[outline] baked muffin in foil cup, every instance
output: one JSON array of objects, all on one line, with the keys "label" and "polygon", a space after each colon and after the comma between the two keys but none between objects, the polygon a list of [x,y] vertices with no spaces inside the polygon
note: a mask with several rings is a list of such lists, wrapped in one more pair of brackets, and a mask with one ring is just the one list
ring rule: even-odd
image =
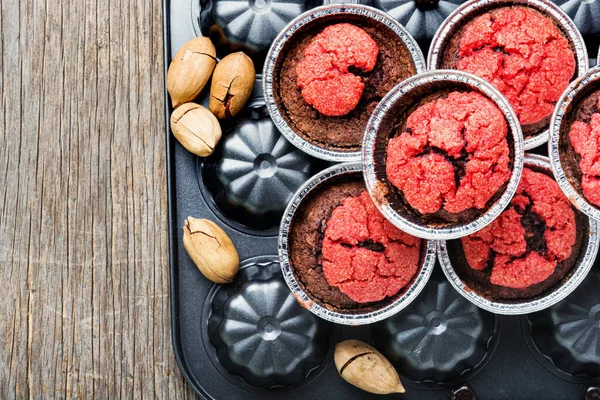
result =
[{"label": "baked muffin in foil cup", "polygon": [[[427,72],[411,78],[396,86],[380,103],[369,120],[363,146],[363,164],[366,186],[375,204],[386,218],[399,229],[418,237],[435,240],[459,238],[473,233],[483,228],[494,220],[509,203],[517,188],[521,174],[524,154],[521,129],[513,109],[501,93],[490,84],[474,75],[454,70],[438,70]],[[414,114],[429,108],[433,104],[436,109],[454,110],[444,114],[457,113],[452,121],[426,115],[422,118],[430,130],[426,145],[422,143],[406,163],[396,168],[390,160],[403,148],[395,145],[401,142],[405,149],[416,145],[414,140],[421,140],[422,133],[415,133],[408,122]],[[475,121],[481,126],[494,119],[496,128],[492,136],[506,129],[506,134],[493,145],[504,155],[498,156],[496,165],[476,166],[477,162],[490,158],[489,150],[484,145],[489,139],[479,139],[477,128],[468,128]],[[444,192],[440,188],[439,195],[430,203],[439,202],[434,210],[423,200],[430,191],[427,186],[442,185],[451,187]],[[396,185],[393,175],[399,171],[405,174],[412,174],[416,171],[422,175],[406,176],[413,186],[422,185],[414,190]],[[493,112],[493,117],[474,106],[470,116],[460,115],[466,108],[459,102],[472,99]],[[470,205],[465,199],[464,208],[448,205],[460,197],[476,199],[481,193],[482,199]],[[486,171],[494,171],[501,166],[502,171],[493,187],[487,180]],[[433,128],[428,121],[437,118],[439,127]],[[440,182],[442,174],[449,182]],[[405,139],[404,135],[410,135],[411,139]],[[395,150],[388,151],[391,144]],[[425,207],[417,206],[417,201]]]},{"label": "baked muffin in foil cup", "polygon": [[553,173],[560,187],[572,204],[582,212],[592,218],[600,219],[600,187],[596,187],[596,177],[594,157],[598,145],[594,138],[593,125],[600,125],[600,68],[596,67],[572,83],[559,100],[552,117],[550,128],[550,139],[548,143],[548,152]]},{"label": "baked muffin in foil cup", "polygon": [[[413,260],[411,276],[407,276],[402,287],[381,300],[358,302],[340,290],[341,285],[329,285],[323,267],[325,256],[323,242],[330,238],[328,229],[334,226],[332,220],[341,207],[347,205],[347,200],[357,201],[362,200],[370,201],[365,189],[362,177],[362,167],[360,163],[342,163],[333,166],[317,174],[298,190],[287,208],[281,223],[278,241],[280,263],[285,280],[296,299],[302,306],[325,320],[344,325],[362,325],[377,322],[397,313],[411,303],[422,290],[427,282],[434,268],[436,256],[435,242],[422,240],[398,231],[391,224],[384,229],[392,229],[389,243],[379,242],[372,230],[374,225],[381,226],[385,221],[373,205],[368,212],[377,213],[376,218],[369,217],[368,224],[359,225],[360,229],[369,229],[369,238],[353,245],[343,243],[341,249],[369,255],[362,260],[371,260],[375,257],[394,257],[387,252],[391,242],[399,243],[397,248],[402,250],[401,255],[410,253],[416,257],[406,257]],[[373,288],[374,279],[388,279],[398,275],[381,270],[378,265],[377,272],[371,278],[359,277],[356,268],[349,280],[360,280],[368,287],[365,292]],[[400,236],[411,242],[412,248],[397,241]],[[352,228],[344,230],[352,232]]]},{"label": "baked muffin in foil cup", "polygon": [[[497,247],[492,247],[485,262],[488,266],[481,270],[474,270],[464,251],[464,244],[457,240],[449,241],[441,241],[437,243],[439,261],[446,276],[454,288],[464,297],[479,307],[497,314],[514,315],[527,314],[545,309],[561,301],[577,288],[585,278],[593,265],[599,246],[598,222],[570,207],[574,214],[576,237],[570,253],[565,259],[555,258],[555,266],[546,278],[524,287],[507,287],[491,283],[492,276],[489,267],[490,261],[511,253],[504,248],[500,254],[496,252]],[[525,230],[524,238],[528,241],[526,253],[511,260],[516,261],[524,257],[529,258],[534,252],[542,258],[549,254],[548,240],[555,244],[566,241],[569,234],[562,232],[552,233],[553,226],[547,227],[547,222],[538,215],[551,210],[533,204],[526,207],[523,215],[516,215],[520,224],[520,229],[529,224],[529,230]],[[527,154],[525,158],[524,168],[553,178],[547,157]],[[520,279],[526,276],[536,276],[539,266],[531,262],[525,271],[515,275],[515,279]],[[543,245],[535,245],[536,237],[529,232],[537,230],[539,237],[544,236]],[[502,225],[505,232],[509,232],[508,238],[515,229]],[[494,260],[494,269],[507,267],[501,263],[497,265]],[[487,283],[483,283],[475,274],[480,277],[487,276]],[[516,199],[525,195],[519,194],[512,203],[517,208]],[[538,216],[527,215],[532,209]],[[507,213],[513,212],[514,208],[508,208]],[[477,254],[484,254],[480,248]],[[518,239],[512,243],[516,246]]]},{"label": "baked muffin in foil cup", "polygon": [[[549,125],[553,107],[561,93],[569,83],[585,73],[589,66],[587,50],[581,34],[576,25],[562,9],[552,2],[545,0],[471,0],[459,6],[445,21],[439,28],[432,41],[428,56],[428,65],[430,70],[439,69],[458,68],[459,61],[464,61],[463,68],[466,72],[482,71],[490,79],[496,81],[497,85],[510,101],[518,103],[512,106],[521,119],[525,150],[532,149],[547,142],[549,134]],[[479,41],[472,37],[472,32],[478,32],[473,22],[482,22],[477,18],[490,14],[491,26],[478,26],[479,30],[491,29],[499,11],[507,8],[523,8],[531,10],[530,18],[542,16],[548,19],[558,30],[554,32],[556,38],[547,39],[543,35],[549,35],[545,28],[532,28],[541,35],[530,41],[538,40],[538,47],[533,47],[524,39],[524,35],[533,35],[520,26],[514,33],[518,37],[510,38],[510,23],[499,28],[502,32],[483,32]],[[565,52],[572,53],[571,61],[566,62],[559,57]],[[572,69],[572,75],[568,76],[567,68]],[[500,37],[502,44],[498,44],[495,40]],[[462,59],[467,56],[468,62]],[[544,51],[537,55],[536,51]],[[470,27],[469,33],[464,32]],[[561,42],[560,46],[554,44]]]},{"label": "baked muffin in foil cup", "polygon": [[[383,11],[360,4],[327,4],[307,11],[293,20],[275,39],[268,52],[263,70],[264,96],[269,113],[276,126],[291,143],[312,156],[329,161],[343,162],[359,160],[361,142],[369,116],[381,98],[397,83],[426,69],[425,59],[417,43],[403,26]],[[305,57],[304,51],[314,38],[326,28],[341,23],[352,24],[364,30],[378,46],[377,60],[371,70],[366,71],[350,66],[348,72],[361,76],[364,87],[357,105],[345,115],[328,116],[320,112],[305,100],[303,91],[297,84],[297,66]]]}]

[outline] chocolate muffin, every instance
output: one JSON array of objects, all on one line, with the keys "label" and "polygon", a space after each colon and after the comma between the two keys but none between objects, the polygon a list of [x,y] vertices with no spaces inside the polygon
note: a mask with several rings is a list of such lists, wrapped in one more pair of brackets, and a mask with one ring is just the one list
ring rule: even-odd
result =
[{"label": "chocolate muffin", "polygon": [[580,253],[585,233],[589,230],[589,221],[585,215],[573,208],[554,180],[549,170],[530,166],[523,169],[523,176],[516,195],[503,213],[487,227],[476,233],[458,240],[447,241],[446,247],[454,270],[465,284],[480,295],[493,301],[514,302],[525,299],[532,299],[543,295],[568,277]]},{"label": "chocolate muffin", "polygon": [[529,139],[541,133],[548,128],[550,118],[556,103],[563,92],[576,75],[576,59],[573,45],[558,25],[551,19],[532,7],[516,6],[482,7],[482,13],[471,18],[459,28],[445,44],[439,68],[456,69],[475,74],[487,80],[503,93],[513,107],[520,121],[525,139]]},{"label": "chocolate muffin", "polygon": [[359,174],[325,184],[305,198],[297,211],[291,226],[289,243],[290,263],[296,279],[305,293],[327,309],[347,313],[368,311],[381,302],[391,302],[413,281],[424,259],[427,243],[395,228],[380,214],[368,195]]},{"label": "chocolate muffin", "polygon": [[512,146],[512,137],[508,135],[508,126],[505,116],[496,104],[481,93],[463,90],[442,90],[419,101],[394,124],[396,129],[388,143],[386,161],[386,174],[392,188],[404,204],[406,213],[419,220],[427,222],[431,226],[442,226],[451,223],[470,222],[486,212],[502,195],[511,177],[514,161]]},{"label": "chocolate muffin", "polygon": [[[398,83],[416,73],[416,67],[409,50],[397,34],[383,24],[359,15],[344,15],[339,17],[320,20],[299,31],[289,40],[281,51],[283,60],[275,65],[273,84],[275,101],[283,117],[296,134],[316,146],[334,151],[355,152],[360,149],[365,128],[371,114],[383,96]],[[348,72],[359,78],[364,87],[358,103],[345,115],[327,116],[307,102],[299,85],[297,67],[305,58],[305,51],[315,37],[323,32],[328,27],[342,22],[348,23],[363,30],[367,33],[377,46],[376,62],[373,68],[367,71],[355,66],[349,66]],[[354,87],[343,83],[338,86],[345,93],[351,91],[353,96],[357,93]],[[346,74],[349,79],[353,75]],[[312,96],[319,95],[318,91]]]},{"label": "chocolate muffin", "polygon": [[600,134],[600,89],[589,88],[592,90],[577,95],[565,123],[563,123],[559,141],[560,161],[566,177],[579,194],[595,207],[600,209],[600,164],[597,160],[597,147]]}]

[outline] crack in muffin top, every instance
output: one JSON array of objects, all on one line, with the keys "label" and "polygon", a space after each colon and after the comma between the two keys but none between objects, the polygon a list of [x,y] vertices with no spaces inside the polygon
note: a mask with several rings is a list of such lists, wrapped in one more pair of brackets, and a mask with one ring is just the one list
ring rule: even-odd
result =
[{"label": "crack in muffin top", "polygon": [[388,222],[379,212],[366,192],[364,190],[359,196],[346,198],[341,205],[334,209],[328,221],[322,245],[322,262],[323,272],[329,284],[337,287],[352,300],[361,303],[378,301],[397,293],[408,284],[417,272],[419,265],[421,240],[401,231]]},{"label": "crack in muffin top", "polygon": [[[600,145],[600,112],[593,112],[588,123],[578,120],[571,125],[569,133],[569,139],[574,151],[580,156],[579,166],[582,174],[581,185],[582,192],[586,199],[596,206],[600,206],[600,153],[599,149]],[[600,111],[600,98],[599,96],[596,108]]]}]

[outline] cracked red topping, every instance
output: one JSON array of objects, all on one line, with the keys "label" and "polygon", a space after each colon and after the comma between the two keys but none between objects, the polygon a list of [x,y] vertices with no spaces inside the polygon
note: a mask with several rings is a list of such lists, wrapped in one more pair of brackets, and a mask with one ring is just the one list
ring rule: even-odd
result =
[{"label": "cracked red topping", "polygon": [[[575,152],[581,156],[579,164],[582,175],[581,187],[585,198],[593,204],[600,206],[600,113],[592,113],[589,124],[581,121],[575,121],[570,128],[569,136],[570,142]],[[600,112],[600,97],[597,107]]]},{"label": "cracked red topping", "polygon": [[518,289],[522,289],[544,281],[552,275],[558,263],[570,257],[576,238],[576,226],[575,215],[569,202],[553,179],[545,174],[524,167],[522,178],[516,194],[508,208],[487,227],[476,233],[461,239],[464,253],[470,267],[477,270],[485,270],[493,259],[493,264],[490,276],[490,282],[495,285]]},{"label": "cracked red topping", "polygon": [[304,58],[296,65],[297,84],[302,90],[302,97],[318,111],[327,116],[342,116],[347,114],[355,108],[360,100],[364,89],[364,84],[362,78],[349,72],[349,67],[355,67],[366,72],[370,71],[375,67],[379,50],[377,45],[370,35],[362,29],[354,25],[346,23],[342,23],[328,26],[311,41],[304,51]]},{"label": "cracked red topping", "polygon": [[322,246],[323,271],[329,285],[337,287],[352,300],[362,303],[378,301],[388,296],[392,296],[409,283],[418,270],[420,255],[420,239],[409,235],[397,229],[386,220],[376,208],[365,190],[359,196],[346,198],[341,205],[334,209],[328,222]]},{"label": "cracked red topping", "polygon": [[[389,181],[402,192],[409,205],[423,214],[435,213],[442,208],[451,213],[458,213],[473,207],[483,209],[496,192],[509,180],[511,173],[509,168],[510,154],[507,138],[508,129],[504,114],[493,102],[478,92],[451,92],[445,97],[433,100],[418,107],[410,114],[400,135],[390,139],[387,152],[386,171]],[[457,165],[464,165],[464,173],[456,187]]]},{"label": "cracked red topping", "polygon": [[574,54],[567,39],[553,22],[536,11],[525,7],[504,7],[477,17],[464,30],[460,43],[458,69],[475,74],[489,81],[501,91],[512,105],[522,125],[537,123],[551,115],[556,102],[569,83],[574,74],[576,65]]}]

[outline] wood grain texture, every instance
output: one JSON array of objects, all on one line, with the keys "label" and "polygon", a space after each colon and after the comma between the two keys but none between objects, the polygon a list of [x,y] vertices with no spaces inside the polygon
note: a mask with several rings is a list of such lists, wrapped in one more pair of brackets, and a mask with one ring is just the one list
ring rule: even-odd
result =
[{"label": "wood grain texture", "polygon": [[178,372],[171,345],[168,283],[167,206],[164,131],[162,10],[160,0],[1,0],[0,5],[0,177],[0,294],[0,398],[186,398],[194,396]]}]

